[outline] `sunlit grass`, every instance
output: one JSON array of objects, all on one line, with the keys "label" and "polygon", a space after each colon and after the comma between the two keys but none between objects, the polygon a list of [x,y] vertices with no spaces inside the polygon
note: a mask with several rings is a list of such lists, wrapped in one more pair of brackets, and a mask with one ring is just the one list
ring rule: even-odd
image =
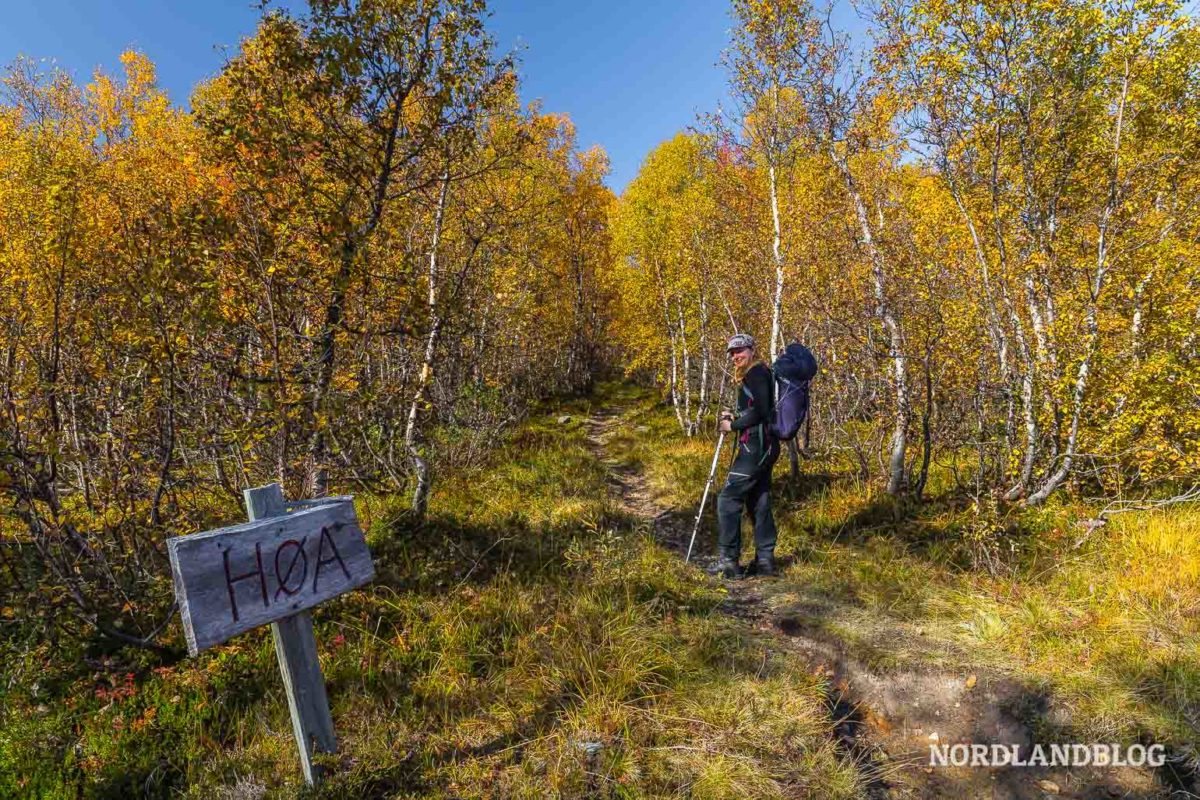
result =
[{"label": "sunlit grass", "polygon": [[[608,493],[606,471],[587,442],[590,409],[616,405],[626,409],[611,427],[608,452],[618,463],[643,469],[657,504],[692,513],[708,473],[714,437],[682,438],[674,417],[647,391],[609,385],[598,397],[530,419],[481,467],[438,476],[427,523],[414,525],[402,496],[359,496],[358,505],[380,573],[374,585],[319,607],[315,619],[340,747],[320,797],[856,797],[864,778],[832,744],[822,682],[766,636],[718,611],[726,593],[652,540],[647,524],[626,515]],[[1005,515],[940,496],[923,508],[884,499],[832,461],[804,460],[805,483],[793,497],[786,487],[786,459],[776,471],[780,553],[788,559],[778,596],[819,596],[853,610],[825,629],[879,671],[910,666],[912,658],[971,659],[1048,692],[1061,715],[1049,735],[1103,742],[1145,736],[1178,745],[1194,740],[1200,705],[1200,511],[1183,509],[1121,514],[1086,538],[1075,521],[1096,511],[1067,505]],[[23,676],[23,689],[4,693],[5,724],[0,731],[0,794],[37,796],[290,797],[301,791],[291,732],[268,633],[249,633],[196,659],[160,668],[132,663],[133,683],[97,670],[50,671],[47,647],[24,647],[6,674]],[[917,628],[950,649],[916,653],[872,639],[871,626],[882,619]],[[984,545],[1000,560],[993,571],[974,557]],[[711,528],[697,546],[712,547]]]},{"label": "sunlit grass", "polygon": [[[936,468],[931,475],[929,503],[921,507],[899,504],[853,475],[850,465],[825,457],[802,461],[803,495],[789,499],[786,456],[775,471],[776,518],[780,529],[779,555],[794,557],[783,578],[791,584],[887,618],[919,626],[958,646],[976,661],[1049,688],[1057,705],[1070,710],[1071,730],[1058,732],[1097,741],[1148,736],[1177,745],[1194,742],[1200,731],[1200,511],[1196,507],[1120,514],[1088,536],[1078,523],[1099,511],[1058,498],[1047,508],[1035,510],[980,508],[965,497],[955,502],[949,470]],[[685,440],[668,412],[646,407],[645,434],[631,445],[663,502],[681,509],[696,508],[711,459],[714,435]]]},{"label": "sunlit grass", "polygon": [[101,674],[63,672],[64,685],[34,698],[26,691],[2,695],[9,705],[0,739],[0,795],[59,797],[157,796],[251,800],[302,795],[333,798],[638,797],[774,798],[798,795],[847,799],[859,795],[860,777],[833,745],[823,685],[794,660],[716,608],[726,597],[719,587],[653,542],[646,525],[624,514],[608,493],[605,471],[586,440],[590,404],[633,404],[617,432],[640,442],[643,421],[666,436],[643,390],[609,385],[597,399],[554,408],[524,424],[484,467],[437,476],[427,522],[416,525],[402,496],[359,496],[357,504],[379,572],[374,584],[318,607],[314,618],[339,744],[338,755],[325,759],[328,780],[316,793],[303,788],[269,632],[253,631],[205,654],[158,670],[139,670],[126,697],[94,692]]}]

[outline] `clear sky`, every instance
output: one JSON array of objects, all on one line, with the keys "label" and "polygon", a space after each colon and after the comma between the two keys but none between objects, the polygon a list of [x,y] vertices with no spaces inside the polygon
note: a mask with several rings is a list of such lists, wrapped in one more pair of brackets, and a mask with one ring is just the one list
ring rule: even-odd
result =
[{"label": "clear sky", "polygon": [[643,158],[659,143],[695,121],[698,111],[713,111],[724,90],[724,73],[716,65],[726,44],[729,0],[598,0],[579,2],[553,2],[549,0],[492,0],[492,29],[502,47],[521,46],[523,96],[527,99],[541,98],[545,111],[567,111],[575,123],[580,145],[600,144],[608,152],[611,163],[610,187],[619,192],[634,177]]},{"label": "clear sky", "polygon": [[[566,112],[574,119],[581,147],[599,144],[609,153],[612,169],[609,185],[618,193],[636,173],[643,158],[655,145],[696,120],[697,111],[713,111],[724,92],[725,76],[717,64],[727,39],[729,0],[491,0],[492,17],[489,26],[502,50],[519,49],[524,100],[541,99],[545,111]],[[53,60],[84,82],[96,66],[115,70],[121,50],[133,47],[147,54],[157,64],[160,83],[176,103],[186,104],[193,85],[218,71],[228,50],[235,51],[241,38],[253,32],[259,14],[258,3],[248,0],[6,0],[0,25],[0,63],[9,63],[19,54]],[[304,0],[293,0],[288,7],[304,8]]]}]

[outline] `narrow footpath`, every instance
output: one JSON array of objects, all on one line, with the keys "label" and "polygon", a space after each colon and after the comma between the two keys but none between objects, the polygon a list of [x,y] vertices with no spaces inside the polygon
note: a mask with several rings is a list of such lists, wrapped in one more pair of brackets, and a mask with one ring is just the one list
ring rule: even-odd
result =
[{"label": "narrow footpath", "polygon": [[[724,581],[729,597],[720,610],[749,624],[774,647],[802,655],[812,673],[827,679],[826,699],[836,724],[837,745],[859,770],[868,800],[934,798],[993,798],[997,800],[1024,800],[1028,798],[1160,798],[1194,796],[1175,794],[1149,768],[930,767],[931,746],[960,743],[1018,745],[1025,751],[1036,741],[1037,723],[1055,712],[1049,698],[981,664],[972,664],[971,656],[956,645],[904,621],[869,615],[862,609],[788,579],[788,560],[781,560],[779,577]],[[608,471],[610,492],[623,511],[646,522],[662,546],[684,557],[697,510],[664,507],[657,503],[643,474],[615,449],[613,433],[624,423],[621,408],[596,409],[586,422],[590,447]],[[709,505],[691,559],[699,570],[711,565],[716,516]]]}]

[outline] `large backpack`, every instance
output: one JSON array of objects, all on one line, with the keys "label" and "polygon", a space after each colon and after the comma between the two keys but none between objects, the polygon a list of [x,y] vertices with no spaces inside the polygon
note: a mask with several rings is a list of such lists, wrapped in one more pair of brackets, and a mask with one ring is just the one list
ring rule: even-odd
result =
[{"label": "large backpack", "polygon": [[795,438],[806,420],[809,408],[809,383],[817,373],[817,362],[811,351],[799,342],[790,343],[776,360],[772,368],[774,379],[774,405],[771,432],[777,439],[786,441]]}]

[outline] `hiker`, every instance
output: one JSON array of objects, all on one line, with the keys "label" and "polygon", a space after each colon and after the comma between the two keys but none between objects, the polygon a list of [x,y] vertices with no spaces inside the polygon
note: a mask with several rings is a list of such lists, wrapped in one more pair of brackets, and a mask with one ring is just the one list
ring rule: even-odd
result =
[{"label": "hiker", "polygon": [[780,453],[780,443],[771,432],[773,378],[768,366],[756,355],[754,338],[747,334],[737,334],[727,343],[727,351],[732,360],[736,379],[740,387],[737,396],[737,417],[723,410],[718,431],[737,433],[737,453],[717,501],[719,525],[718,559],[712,571],[727,578],[739,578],[744,573],[739,563],[741,547],[741,518],[744,511],[753,517],[756,553],[753,568],[758,575],[775,574],[774,554],[776,531],[770,500],[771,471]]}]

